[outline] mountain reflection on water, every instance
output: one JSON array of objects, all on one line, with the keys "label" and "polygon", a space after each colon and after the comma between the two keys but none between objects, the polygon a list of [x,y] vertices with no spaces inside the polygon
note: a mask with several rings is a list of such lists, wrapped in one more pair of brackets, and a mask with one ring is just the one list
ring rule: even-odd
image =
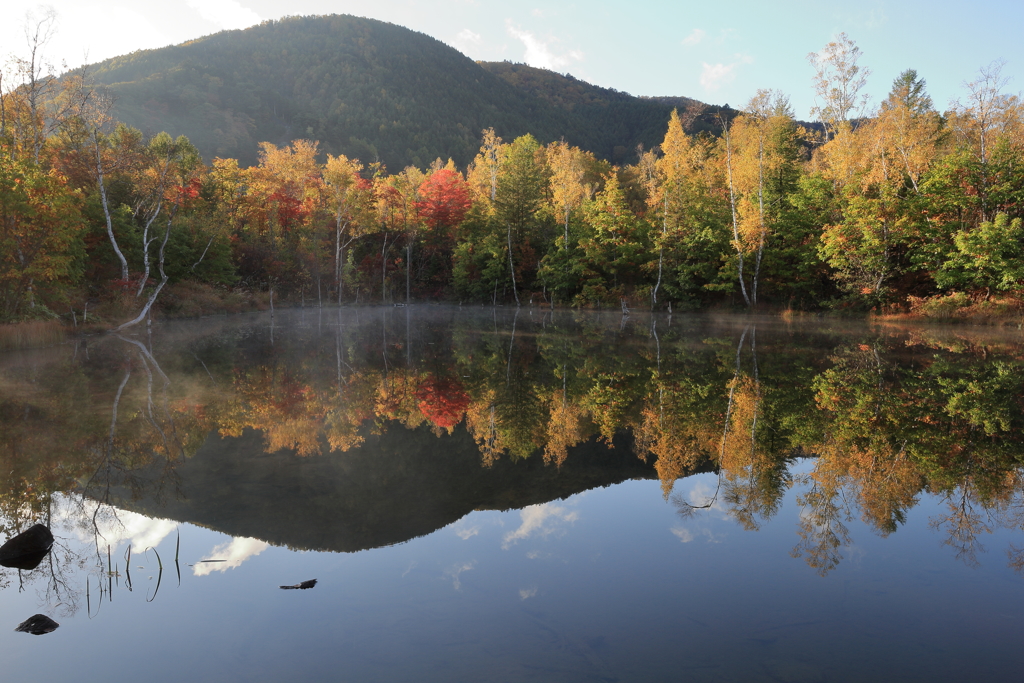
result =
[{"label": "mountain reflection on water", "polygon": [[[942,497],[945,511],[930,521],[954,556],[976,564],[983,534],[1024,526],[1022,487],[1024,365],[1020,335],[995,331],[892,328],[876,325],[679,316],[622,315],[497,309],[413,307],[386,309],[292,310],[270,317],[217,318],[155,327],[149,337],[97,336],[55,348],[0,356],[0,468],[0,529],[4,538],[54,515],[56,495],[64,515],[78,496],[78,528],[99,532],[97,512],[105,506],[207,527],[260,543],[301,549],[349,552],[394,544],[434,532],[475,510],[520,509],[629,479],[658,478],[664,495],[684,516],[715,506],[752,531],[776,515],[788,490],[795,488],[800,512],[792,553],[824,576],[842,561],[850,520],[857,516],[882,536],[896,532],[925,493]],[[706,498],[684,497],[676,481],[700,472],[718,474]],[[1012,568],[1024,570],[1024,545],[1004,548]],[[44,567],[38,573],[59,588],[58,574]],[[794,475],[793,464],[805,457],[813,463]]]}]

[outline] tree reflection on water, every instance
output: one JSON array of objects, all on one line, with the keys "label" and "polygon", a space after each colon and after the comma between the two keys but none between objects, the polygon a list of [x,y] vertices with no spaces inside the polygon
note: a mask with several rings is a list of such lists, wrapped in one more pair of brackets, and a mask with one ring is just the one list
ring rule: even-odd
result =
[{"label": "tree reflection on water", "polygon": [[[57,515],[93,538],[94,558],[77,556],[59,542],[47,563],[30,573],[3,573],[4,584],[45,581],[47,594],[74,612],[79,598],[67,586],[70,567],[89,568],[99,585],[116,577],[104,550],[120,509],[209,524],[256,540],[315,549],[352,550],[406,540],[452,522],[475,508],[523,508],[629,478],[658,477],[664,494],[685,516],[715,506],[748,530],[758,530],[779,511],[787,491],[796,487],[800,512],[794,554],[823,576],[839,564],[856,516],[882,536],[896,533],[924,493],[941,497],[946,511],[930,521],[957,557],[972,565],[984,549],[980,539],[998,528],[1024,529],[1022,486],[1024,367],[1020,335],[967,329],[929,330],[740,318],[623,316],[551,311],[414,307],[279,312],[274,335],[261,318],[219,319],[169,325],[144,338],[102,337],[0,358],[0,467],[10,474],[0,481],[0,531],[8,538],[38,521],[55,527]],[[254,497],[325,519],[342,510],[354,522],[326,521],[318,533],[255,517],[247,500]],[[714,492],[705,500],[690,500],[675,490],[677,481],[698,472],[716,472]],[[241,482],[228,489],[211,477],[212,462]],[[1009,546],[1009,565],[1024,572],[1024,547]],[[794,475],[794,462],[814,462]]]}]

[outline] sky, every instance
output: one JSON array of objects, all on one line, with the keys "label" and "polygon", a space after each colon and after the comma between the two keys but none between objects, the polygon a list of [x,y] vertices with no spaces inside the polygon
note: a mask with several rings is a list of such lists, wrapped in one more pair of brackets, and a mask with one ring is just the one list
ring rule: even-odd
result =
[{"label": "sky", "polygon": [[[964,83],[976,79],[980,69],[1002,59],[1007,92],[1017,93],[1024,89],[1024,43],[1018,36],[1024,24],[1024,2],[1012,0],[917,0],[808,3],[791,0],[749,0],[685,2],[667,0],[522,2],[491,0],[287,0],[164,0],[159,3],[124,0],[50,0],[60,19],[57,30],[45,51],[58,70],[139,50],[174,44],[227,29],[238,29],[290,15],[353,14],[395,23],[432,36],[476,60],[523,62],[574,76],[591,83],[639,95],[687,96],[710,103],[741,107],[761,88],[774,88],[789,95],[797,118],[809,118],[814,99],[808,57],[844,31],[861,49],[860,65],[871,71],[866,90],[874,105],[886,97],[893,80],[908,67],[917,70],[939,110],[965,95]],[[0,26],[0,59],[26,54],[23,16],[8,12]]]}]

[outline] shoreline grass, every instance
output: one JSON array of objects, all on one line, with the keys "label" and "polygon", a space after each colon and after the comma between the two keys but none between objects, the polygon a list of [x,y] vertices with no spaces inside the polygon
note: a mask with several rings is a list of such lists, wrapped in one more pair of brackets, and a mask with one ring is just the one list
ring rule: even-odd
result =
[{"label": "shoreline grass", "polygon": [[0,351],[44,347],[62,343],[67,335],[68,327],[58,320],[35,320],[31,321],[0,324]]},{"label": "shoreline grass", "polygon": [[925,298],[908,297],[908,310],[879,313],[872,313],[871,319],[882,322],[928,322],[985,326],[1008,326],[1021,327],[1024,323],[1024,301],[1016,297],[1009,296],[982,298],[975,298],[959,292],[953,292],[946,295]]}]

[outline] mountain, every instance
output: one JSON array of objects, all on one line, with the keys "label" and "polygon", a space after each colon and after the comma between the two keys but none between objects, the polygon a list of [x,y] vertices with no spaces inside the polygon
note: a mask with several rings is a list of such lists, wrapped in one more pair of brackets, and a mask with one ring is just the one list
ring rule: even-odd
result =
[{"label": "mountain", "polygon": [[186,134],[208,160],[215,156],[238,158],[243,165],[255,163],[260,140],[283,145],[297,138],[319,139],[322,151],[356,157],[366,162],[381,159],[393,171],[410,164],[424,167],[439,156],[466,165],[476,153],[483,128],[493,127],[506,141],[529,132],[544,142],[562,138],[613,162],[631,161],[637,143],[649,148],[662,140],[670,110],[681,103],[691,107],[695,100],[642,98],[588,84],[571,77],[511,63],[478,63],[430,36],[386,22],[344,15],[291,17],[241,30],[225,31],[178,45],[132,53],[89,67],[94,81],[108,87],[116,97],[114,117],[149,134],[165,130],[173,135]]}]

